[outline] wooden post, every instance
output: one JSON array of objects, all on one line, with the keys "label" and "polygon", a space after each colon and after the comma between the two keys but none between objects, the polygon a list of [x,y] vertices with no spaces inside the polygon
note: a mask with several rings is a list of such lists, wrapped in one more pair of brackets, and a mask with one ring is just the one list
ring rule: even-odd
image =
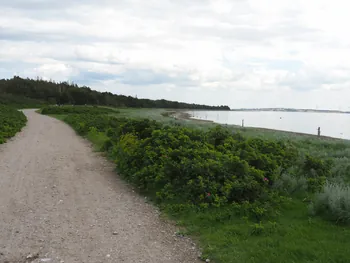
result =
[{"label": "wooden post", "polygon": [[242,127],[244,127],[244,119],[242,119]]},{"label": "wooden post", "polygon": [[322,135],[321,134],[321,131],[319,126],[318,128],[318,136]]}]

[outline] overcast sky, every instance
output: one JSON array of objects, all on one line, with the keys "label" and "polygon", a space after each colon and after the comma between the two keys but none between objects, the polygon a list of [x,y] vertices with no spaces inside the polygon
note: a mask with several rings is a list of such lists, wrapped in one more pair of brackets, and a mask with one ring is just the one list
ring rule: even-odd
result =
[{"label": "overcast sky", "polygon": [[16,74],[25,77],[42,77],[59,81],[68,80],[102,91],[148,98],[161,98],[214,105],[226,104],[233,108],[248,107],[282,107],[350,109],[350,36],[348,28],[350,20],[349,10],[350,4],[342,0],[147,0],[0,0],[0,78],[9,78]]}]

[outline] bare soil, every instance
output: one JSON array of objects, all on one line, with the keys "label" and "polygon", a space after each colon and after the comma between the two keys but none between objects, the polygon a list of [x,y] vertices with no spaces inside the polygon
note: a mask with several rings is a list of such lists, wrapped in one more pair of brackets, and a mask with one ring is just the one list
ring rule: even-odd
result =
[{"label": "bare soil", "polygon": [[198,250],[190,239],[173,235],[177,228],[162,218],[156,208],[136,193],[119,178],[114,171],[114,165],[92,150],[90,143],[75,134],[73,130],[61,121],[37,113],[33,110],[25,110],[28,120],[27,126],[12,139],[0,147],[0,262],[16,263],[33,262],[64,262],[68,263],[79,262],[150,262],[154,263],[191,262],[198,262]]}]

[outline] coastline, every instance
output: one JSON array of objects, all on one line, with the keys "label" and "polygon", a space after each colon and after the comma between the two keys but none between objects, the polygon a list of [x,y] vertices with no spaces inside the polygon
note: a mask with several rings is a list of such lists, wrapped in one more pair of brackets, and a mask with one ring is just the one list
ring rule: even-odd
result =
[{"label": "coastline", "polygon": [[209,120],[197,119],[190,116],[192,115],[187,112],[181,111],[175,111],[173,112],[169,112],[168,115],[176,119],[177,120],[187,120],[196,122],[209,123],[216,123],[213,121]]},{"label": "coastline", "polygon": [[190,116],[192,115],[187,112],[181,111],[175,111],[170,113],[168,116],[171,116],[178,120],[183,120],[196,122],[203,123],[208,123],[231,127],[243,132],[246,131],[267,132],[271,132],[269,133],[275,132],[282,133],[282,134],[298,136],[303,137],[309,137],[310,139],[331,140],[338,140],[347,141],[347,139],[332,137],[323,135],[319,136],[315,134],[309,134],[305,133],[288,131],[272,129],[268,128],[256,127],[242,127],[238,125],[217,123],[215,121],[209,120],[197,119]]}]

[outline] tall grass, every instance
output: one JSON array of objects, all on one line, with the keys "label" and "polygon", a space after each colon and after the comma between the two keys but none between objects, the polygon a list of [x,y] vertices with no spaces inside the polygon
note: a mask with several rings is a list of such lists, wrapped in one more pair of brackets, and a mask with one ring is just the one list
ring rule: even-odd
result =
[{"label": "tall grass", "polygon": [[324,217],[329,220],[334,221],[338,223],[342,223],[349,224],[350,222],[350,186],[345,184],[339,183],[332,183],[328,182],[324,187],[323,191],[315,196],[314,202],[310,208],[312,213]]},{"label": "tall grass", "polygon": [[274,188],[277,189],[283,193],[285,193],[288,195],[294,195],[302,193],[305,193],[308,189],[308,182],[306,177],[302,176],[297,176],[287,173],[285,173],[281,175],[281,177],[274,183]]}]

